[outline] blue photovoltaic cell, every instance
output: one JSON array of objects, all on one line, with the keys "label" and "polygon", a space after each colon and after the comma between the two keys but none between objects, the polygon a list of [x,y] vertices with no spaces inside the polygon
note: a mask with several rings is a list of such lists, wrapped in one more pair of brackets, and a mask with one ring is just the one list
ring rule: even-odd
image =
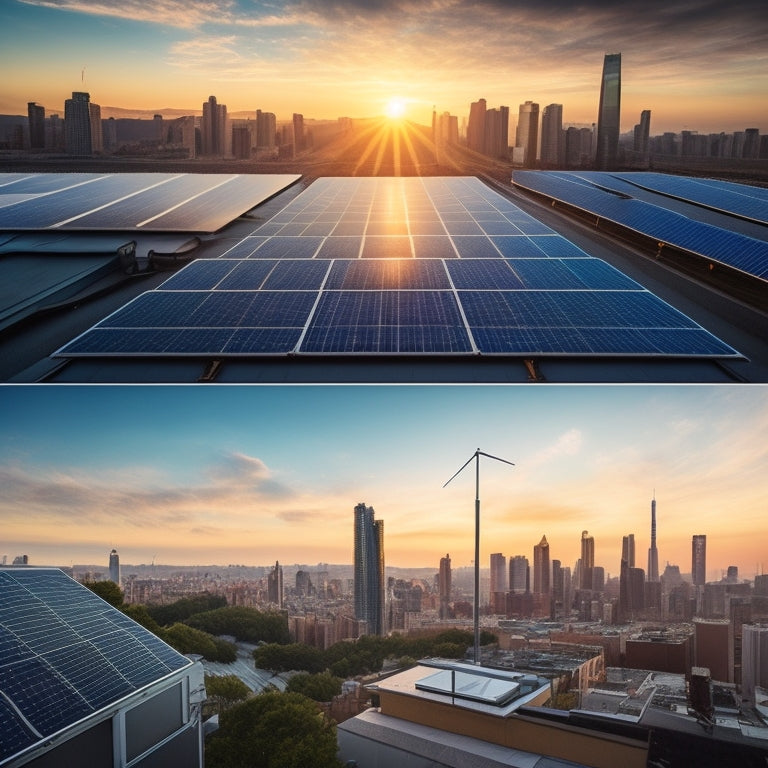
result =
[{"label": "blue photovoltaic cell", "polygon": [[[264,225],[220,257],[192,263],[154,291],[142,295],[64,347],[56,356],[264,355],[313,353],[469,354],[485,352],[516,354],[636,354],[641,355],[694,354],[697,342],[701,356],[739,356],[733,351],[610,265],[591,256],[476,179],[455,177],[318,179]],[[547,177],[547,185],[574,188],[589,205],[597,200],[639,228],[652,207],[599,189],[587,173],[574,177],[556,173]],[[702,231],[679,217],[664,223],[689,239],[703,236]],[[614,178],[613,186],[629,186]],[[741,259],[755,256],[742,251]]]},{"label": "blue photovoltaic cell", "polygon": [[37,739],[18,715],[4,699],[0,696],[0,733],[2,737],[0,741],[0,761],[10,757],[18,753],[22,750],[34,744]]},{"label": "blue photovoltaic cell", "polygon": [[515,259],[506,261],[521,282],[523,287],[527,289],[546,290],[567,290],[582,289],[590,287],[566,266],[568,262],[554,259]]},{"label": "blue photovoltaic cell", "polygon": [[506,257],[517,258],[547,258],[547,256],[534,242],[530,237],[522,236],[493,237],[492,241],[501,254]]},{"label": "blue photovoltaic cell", "polygon": [[307,290],[319,290],[329,270],[328,262],[297,260],[295,261],[282,261],[278,262],[265,281],[264,288],[268,290],[302,291]]},{"label": "blue photovoltaic cell", "polygon": [[237,266],[243,262],[233,259],[215,259],[207,260],[199,259],[186,266],[159,286],[159,290],[213,290],[219,282]]},{"label": "blue photovoltaic cell", "polygon": [[250,258],[264,259],[268,258],[285,259],[304,258],[312,258],[322,242],[322,238],[316,237],[290,237],[276,236],[269,239],[251,254]]},{"label": "blue photovoltaic cell", "polygon": [[477,259],[500,258],[501,254],[494,246],[491,240],[485,236],[477,237],[454,237],[452,238],[460,257],[464,259],[472,258]]},{"label": "blue photovoltaic cell", "polygon": [[355,259],[359,257],[362,244],[362,237],[338,237],[335,236],[326,238],[316,256],[317,259]]},{"label": "blue photovoltaic cell", "polygon": [[221,290],[237,290],[254,291],[259,289],[278,263],[276,260],[249,260],[239,262],[234,268],[230,269],[227,275],[221,279],[215,287]]},{"label": "blue photovoltaic cell", "polygon": [[455,260],[447,263],[452,282],[457,289],[515,289],[524,287],[521,281],[505,260],[499,259],[469,259],[465,260]]}]

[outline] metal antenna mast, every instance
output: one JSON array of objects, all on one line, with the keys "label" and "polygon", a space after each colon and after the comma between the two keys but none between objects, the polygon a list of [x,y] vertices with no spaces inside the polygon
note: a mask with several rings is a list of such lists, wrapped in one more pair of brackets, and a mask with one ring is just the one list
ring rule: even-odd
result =
[{"label": "metal antenna mast", "polygon": [[480,665],[480,641],[479,618],[479,568],[480,550],[479,546],[480,536],[480,506],[479,483],[479,460],[481,455],[491,459],[514,466],[514,463],[498,457],[483,452],[478,448],[473,456],[443,485],[443,489],[468,466],[473,459],[476,463],[475,474],[476,483],[475,506],[475,542],[474,575],[474,661],[475,665]]}]

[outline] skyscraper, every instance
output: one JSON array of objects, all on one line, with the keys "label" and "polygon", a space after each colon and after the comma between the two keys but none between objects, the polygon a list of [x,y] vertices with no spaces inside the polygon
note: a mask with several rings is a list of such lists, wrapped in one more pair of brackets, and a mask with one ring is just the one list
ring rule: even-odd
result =
[{"label": "skyscraper", "polygon": [[509,591],[516,593],[524,593],[530,591],[529,562],[525,556],[520,555],[516,555],[510,558],[509,565]]},{"label": "skyscraper", "polygon": [[656,503],[655,492],[651,504],[651,545],[648,551],[648,559],[647,580],[650,582],[659,582],[658,556],[658,552],[656,544]]},{"label": "skyscraper", "polygon": [[470,105],[470,112],[467,127],[467,148],[481,153],[485,153],[485,130],[486,108],[486,100],[482,98]]},{"label": "skyscraper", "polygon": [[267,582],[268,598],[269,602],[274,604],[281,608],[283,607],[283,571],[277,560],[274,569],[267,575]]},{"label": "skyscraper", "polygon": [[354,601],[356,618],[367,622],[369,634],[381,635],[385,634],[385,620],[384,597],[386,588],[384,562],[383,521],[374,519],[374,509],[360,502],[354,509]]},{"label": "skyscraper", "polygon": [[494,593],[502,593],[507,591],[506,557],[501,553],[494,553],[490,555],[490,586],[491,600]]},{"label": "skyscraper", "polygon": [[621,559],[627,562],[628,567],[635,567],[635,545],[634,534],[629,534],[623,537],[622,546],[622,554]]},{"label": "skyscraper", "polygon": [[541,147],[541,162],[544,167],[561,166],[564,161],[564,137],[562,123],[562,104],[550,104],[543,109],[541,126],[542,130]]},{"label": "skyscraper", "polygon": [[444,620],[449,618],[449,606],[451,594],[451,564],[450,555],[446,554],[440,561],[439,580],[438,586],[440,603],[439,612],[439,619]]},{"label": "skyscraper", "polygon": [[90,103],[90,95],[86,92],[73,92],[71,99],[65,100],[65,149],[68,154],[81,155],[89,155],[93,153],[92,126]]},{"label": "skyscraper", "polygon": [[491,109],[486,111],[485,116],[485,133],[484,152],[489,156],[506,158],[508,154],[508,141],[509,107],[502,106],[497,109]]},{"label": "skyscraper", "polygon": [[549,545],[544,534],[539,544],[534,546],[533,555],[534,562],[533,573],[533,594],[539,594],[546,595],[550,593],[550,562]]},{"label": "skyscraper", "polygon": [[692,540],[692,580],[694,585],[699,586],[704,586],[706,582],[706,535],[693,535]]},{"label": "skyscraper", "polygon": [[231,141],[227,135],[228,131],[227,110],[226,105],[219,105],[213,94],[203,105],[203,112],[201,122],[201,155],[226,155],[230,153]]},{"label": "skyscraper", "polygon": [[109,560],[109,579],[120,587],[120,571],[119,556],[116,550],[114,549],[110,551]]},{"label": "skyscraper", "polygon": [[28,117],[30,140],[30,149],[43,149],[45,146],[45,110],[43,106],[38,105],[34,102],[28,102]]},{"label": "skyscraper", "polygon": [[298,113],[294,113],[292,118],[293,126],[294,152],[297,153],[303,151],[306,147],[303,115]]},{"label": "skyscraper", "polygon": [[594,537],[590,536],[586,530],[581,534],[581,556],[579,586],[582,589],[592,589],[592,582],[594,563]]},{"label": "skyscraper", "polygon": [[602,76],[597,129],[597,148],[595,162],[595,167],[599,170],[612,170],[617,166],[620,124],[621,66],[621,54],[605,54]]},{"label": "skyscraper", "polygon": [[633,135],[633,150],[643,157],[647,157],[649,150],[650,124],[651,110],[642,110],[639,124],[635,125]]},{"label": "skyscraper", "polygon": [[519,106],[519,114],[516,138],[516,147],[523,148],[523,164],[527,167],[531,167],[535,164],[537,155],[538,145],[539,105],[531,101],[527,101]]}]

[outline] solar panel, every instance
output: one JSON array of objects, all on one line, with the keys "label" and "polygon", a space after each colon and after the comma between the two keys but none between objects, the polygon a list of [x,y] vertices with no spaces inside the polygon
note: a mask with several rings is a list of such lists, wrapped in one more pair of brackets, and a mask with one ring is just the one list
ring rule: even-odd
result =
[{"label": "solar panel", "polygon": [[[193,262],[157,288],[137,298],[58,351],[57,356],[163,356],[349,354],[593,354],[738,356],[737,352],[711,336],[618,270],[593,257],[475,179],[458,177],[318,179],[256,231],[218,257]],[[572,182],[550,182],[577,185],[591,195],[606,196],[584,179]],[[671,330],[653,339],[650,331]],[[313,224],[332,234],[319,235]],[[619,204],[627,201],[609,194]]]},{"label": "solar panel", "polygon": [[56,569],[0,569],[0,686],[0,760],[10,756],[169,674],[190,665],[190,661],[91,592]]},{"label": "solar panel", "polygon": [[[628,196],[632,191],[635,175],[630,173],[617,175],[595,172],[590,173],[521,171],[515,173],[513,181],[520,186],[542,193],[653,238],[662,243],[670,244],[768,281],[768,242],[692,219],[663,207],[664,198],[660,196],[657,205]],[[662,191],[666,194],[702,204],[707,200],[710,207],[748,217],[758,221],[768,216],[768,205],[745,187],[744,197],[740,198],[733,191],[715,190],[704,187],[693,180],[654,174],[639,174],[637,185]]]},{"label": "solar panel", "polygon": [[15,174],[0,174],[0,229],[12,230],[39,229],[215,232],[231,221],[297,181],[301,177],[293,174],[175,174],[149,173],[87,174],[53,173],[22,176]]}]

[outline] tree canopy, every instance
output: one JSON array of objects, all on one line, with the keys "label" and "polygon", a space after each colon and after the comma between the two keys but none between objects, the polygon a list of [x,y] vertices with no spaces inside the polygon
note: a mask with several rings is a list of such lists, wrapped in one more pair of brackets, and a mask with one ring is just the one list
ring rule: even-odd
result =
[{"label": "tree canopy", "polygon": [[288,643],[290,639],[286,614],[273,611],[262,612],[254,608],[231,606],[196,614],[187,618],[186,623],[195,628],[217,635],[231,635],[242,641],[251,642]]},{"label": "tree canopy", "polygon": [[298,693],[319,702],[328,702],[341,693],[342,687],[342,679],[326,672],[318,674],[299,673],[291,677],[287,685],[287,691]]},{"label": "tree canopy", "polygon": [[166,642],[182,654],[200,654],[208,660],[230,663],[236,660],[237,656],[236,647],[231,643],[181,623],[177,623],[160,630],[159,636]]},{"label": "tree canopy", "polygon": [[227,603],[225,597],[204,592],[193,596],[182,598],[167,605],[150,605],[146,607],[149,614],[159,625],[164,626],[179,622],[183,622],[193,615],[225,607]]},{"label": "tree canopy", "polygon": [[207,768],[331,768],[342,765],[337,757],[336,729],[311,700],[297,693],[264,692],[221,713],[219,730],[206,739],[205,761]]},{"label": "tree canopy", "polygon": [[84,581],[82,584],[114,607],[121,608],[124,602],[124,596],[122,591],[116,583],[110,580],[103,580],[99,581]]},{"label": "tree canopy", "polygon": [[246,700],[252,693],[251,689],[235,675],[225,675],[219,676],[206,674],[204,678],[207,698],[216,704],[220,713],[240,702]]}]

